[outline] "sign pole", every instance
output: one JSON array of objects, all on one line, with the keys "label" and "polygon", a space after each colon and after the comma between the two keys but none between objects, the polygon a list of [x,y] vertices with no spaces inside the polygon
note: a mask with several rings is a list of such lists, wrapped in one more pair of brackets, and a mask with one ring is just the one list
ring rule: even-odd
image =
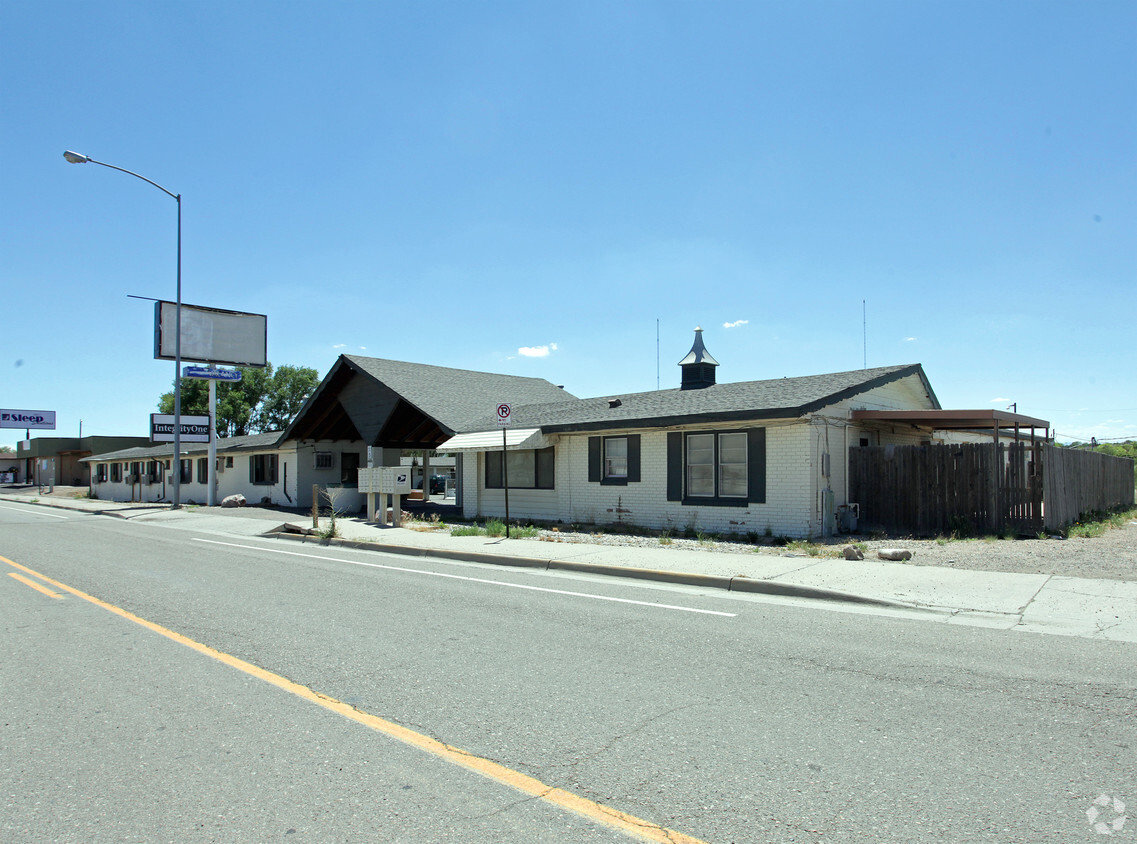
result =
[{"label": "sign pole", "polygon": [[503,476],[503,485],[505,497],[505,524],[506,538],[510,538],[509,513],[508,479],[507,458],[507,436],[506,427],[502,426],[503,438],[502,466]]},{"label": "sign pole", "polygon": [[207,505],[213,507],[217,505],[217,484],[216,463],[217,459],[216,452],[217,445],[216,440],[216,401],[217,395],[216,380],[208,379],[208,396],[210,424],[210,437],[208,449],[207,477],[208,489]]},{"label": "sign pole", "polygon": [[512,407],[508,402],[498,403],[496,410],[496,418],[498,425],[502,427],[503,437],[502,462],[502,473],[505,507],[505,532],[506,538],[510,538],[509,516],[507,449],[507,441],[506,428],[512,426]]}]

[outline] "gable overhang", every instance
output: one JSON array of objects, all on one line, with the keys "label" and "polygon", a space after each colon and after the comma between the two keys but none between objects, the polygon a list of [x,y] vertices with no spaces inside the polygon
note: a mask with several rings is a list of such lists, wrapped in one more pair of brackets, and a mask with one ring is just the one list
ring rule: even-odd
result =
[{"label": "gable overhang", "polygon": [[[360,441],[372,446],[411,449],[432,449],[455,433],[421,410],[412,402],[352,362],[347,356],[341,355],[327,375],[280,437],[280,443],[286,440],[309,441]],[[376,419],[378,429],[373,436],[364,436],[339,398],[342,392],[358,378],[380,390],[385,390],[396,397],[393,407],[383,420]]]},{"label": "gable overhang", "polygon": [[855,397],[861,394],[903,379],[913,375],[917,375],[934,409],[940,409],[941,405],[931,386],[921,365],[914,364],[854,385],[817,400],[802,405],[799,411],[800,416],[815,412],[823,408]]}]

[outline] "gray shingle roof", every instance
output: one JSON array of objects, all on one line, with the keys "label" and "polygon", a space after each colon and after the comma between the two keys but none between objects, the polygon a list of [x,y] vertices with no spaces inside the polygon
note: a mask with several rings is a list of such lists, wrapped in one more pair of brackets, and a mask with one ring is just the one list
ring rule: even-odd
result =
[{"label": "gray shingle roof", "polygon": [[492,416],[494,404],[504,402],[515,405],[557,402],[576,399],[572,394],[544,379],[458,369],[383,359],[343,355],[345,359],[356,368],[386,385],[435,421],[455,431],[465,420],[479,416]]},{"label": "gray shingle roof", "polygon": [[[536,427],[547,433],[644,427],[649,428],[684,424],[796,417],[857,394],[913,374],[921,375],[934,407],[940,407],[918,363],[820,375],[712,385],[701,389],[673,389],[513,407],[513,424],[518,427]],[[490,414],[482,413],[465,422],[460,430],[468,432],[493,429],[495,421]],[[619,406],[611,407],[614,399],[619,399]]]},{"label": "gray shingle roof", "polygon": [[[82,462],[107,462],[145,460],[171,457],[173,452],[172,442],[144,447],[136,447],[83,458]],[[258,434],[217,439],[217,453],[222,453],[246,450],[272,449],[279,440],[281,432],[277,431]],[[208,443],[188,443],[183,442],[180,447],[183,453],[203,455],[208,453]]]}]

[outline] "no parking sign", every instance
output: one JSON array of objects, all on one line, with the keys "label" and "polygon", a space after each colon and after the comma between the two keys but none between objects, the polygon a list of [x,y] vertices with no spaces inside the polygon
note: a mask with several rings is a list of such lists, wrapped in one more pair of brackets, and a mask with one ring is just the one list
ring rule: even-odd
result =
[{"label": "no parking sign", "polygon": [[496,409],[497,425],[504,427],[512,426],[512,412],[510,403],[500,403]]}]

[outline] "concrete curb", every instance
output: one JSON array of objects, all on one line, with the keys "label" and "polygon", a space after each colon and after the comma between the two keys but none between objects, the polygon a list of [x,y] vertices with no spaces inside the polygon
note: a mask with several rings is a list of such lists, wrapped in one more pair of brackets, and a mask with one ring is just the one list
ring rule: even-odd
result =
[{"label": "concrete curb", "polygon": [[389,553],[412,557],[433,557],[462,562],[471,562],[493,565],[567,571],[742,592],[893,608],[912,609],[906,604],[833,590],[744,577],[730,577],[693,573],[524,557],[384,544],[366,541],[319,537],[307,529],[299,530],[282,525],[266,535],[304,543]]}]

